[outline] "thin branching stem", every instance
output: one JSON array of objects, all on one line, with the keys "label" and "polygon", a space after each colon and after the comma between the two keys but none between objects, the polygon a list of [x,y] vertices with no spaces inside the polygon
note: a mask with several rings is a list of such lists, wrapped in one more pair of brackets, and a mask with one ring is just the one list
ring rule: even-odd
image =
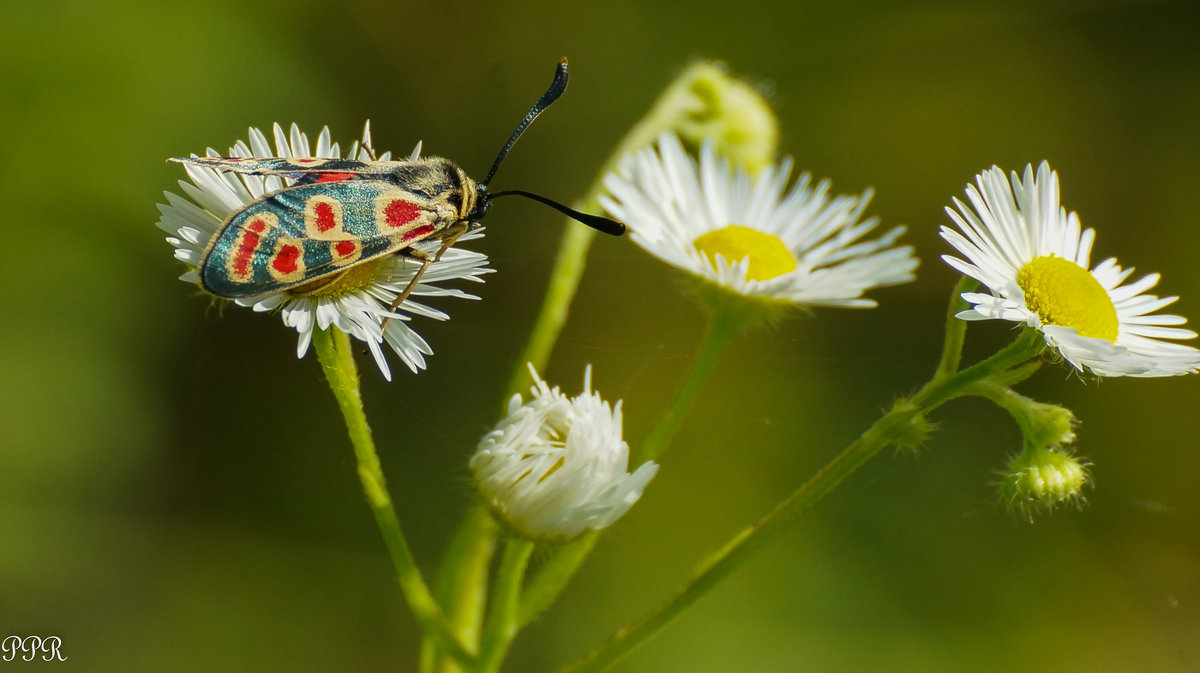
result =
[{"label": "thin branching stem", "polygon": [[313,343],[328,383],[342,413],[357,462],[357,470],[363,490],[393,562],[404,597],[416,620],[428,637],[436,643],[438,649],[466,667],[474,667],[474,659],[453,636],[446,618],[424,581],[412,555],[389,495],[377,452],[362,404],[357,370],[347,335],[336,328],[314,332]]}]

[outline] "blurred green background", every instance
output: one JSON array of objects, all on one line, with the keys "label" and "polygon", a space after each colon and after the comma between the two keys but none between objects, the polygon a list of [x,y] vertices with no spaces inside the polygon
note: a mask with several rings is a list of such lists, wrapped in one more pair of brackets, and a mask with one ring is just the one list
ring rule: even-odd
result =
[{"label": "blurred green background", "polygon": [[[229,145],[253,126],[297,121],[313,135],[325,123],[344,144],[371,118],[378,148],[407,152],[418,139],[479,177],[563,54],[572,58],[572,89],[524,138],[494,184],[569,199],[583,193],[611,148],[676,72],[698,57],[717,58],[767,92],[781,117],[783,151],[845,193],[877,188],[871,212],[887,225],[905,223],[924,263],[918,283],[871,293],[882,305],[868,312],[819,310],[736,340],[711,378],[642,502],[608,534],[561,602],[518,641],[506,671],[552,670],[670,595],[698,558],[764,512],[860,432],[892,400],[925,380],[938,359],[944,302],[956,277],[940,262],[942,209],[981,168],[1050,160],[1061,175],[1065,205],[1100,233],[1095,255],[1164,274],[1159,294],[1183,294],[1176,311],[1200,320],[1200,189],[1200,12],[1195,2],[863,2],[685,3],[228,2],[10,0],[0,4],[0,184],[9,205],[0,216],[7,254],[0,266],[0,635],[60,635],[68,661],[87,671],[414,671],[418,641],[355,476],[351,451],[314,357],[295,360],[295,334],[274,317],[214,308],[187,284],[154,222],[162,195],[183,173],[164,158]],[[805,522],[620,666],[619,671],[1200,671],[1200,465],[1197,379],[1087,381],[1050,366],[1020,390],[1073,408],[1082,422],[1077,446],[1094,464],[1095,485],[1082,512],[1066,508],[1031,525],[997,505],[995,475],[1021,439],[1005,414],[976,400],[943,408],[938,432],[921,455],[883,453],[810,513]],[[499,410],[500,394],[538,306],[562,221],[536,204],[507,201],[488,218],[490,235],[475,244],[499,271],[478,288],[482,302],[440,301],[453,320],[415,325],[436,349],[427,372],[411,376],[394,358],[390,385],[362,358],[367,406],[398,506],[422,567],[431,571],[472,494],[464,462]],[[575,393],[588,362],[605,397],[625,399],[627,439],[640,440],[685,372],[704,321],[669,271],[624,240],[600,239],[547,379]],[[985,356],[1010,336],[1004,324],[981,324],[969,332],[968,356]]]}]

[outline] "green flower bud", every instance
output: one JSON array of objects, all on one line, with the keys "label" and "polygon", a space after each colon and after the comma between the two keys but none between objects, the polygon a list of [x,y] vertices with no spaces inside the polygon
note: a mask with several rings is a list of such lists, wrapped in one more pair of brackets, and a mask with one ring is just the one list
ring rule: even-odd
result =
[{"label": "green flower bud", "polygon": [[1022,425],[1026,443],[1033,446],[1053,447],[1073,443],[1076,436],[1074,430],[1077,420],[1070,410],[1060,406],[1028,400],[1024,410],[1028,418]]},{"label": "green flower bud", "polygon": [[1034,511],[1048,511],[1061,503],[1073,503],[1077,505],[1083,501],[1082,490],[1089,480],[1088,464],[1061,447],[1054,446],[1038,449],[1027,449],[1010,461],[1001,481],[1001,495],[1009,505],[1023,513],[1032,521]]},{"label": "green flower bud", "polygon": [[779,125],[774,113],[763,95],[750,85],[730,75],[723,63],[715,61],[699,61],[688,67],[665,89],[642,122],[655,128],[673,130],[693,153],[697,155],[705,140],[713,140],[717,153],[755,173],[773,163],[779,140]]}]

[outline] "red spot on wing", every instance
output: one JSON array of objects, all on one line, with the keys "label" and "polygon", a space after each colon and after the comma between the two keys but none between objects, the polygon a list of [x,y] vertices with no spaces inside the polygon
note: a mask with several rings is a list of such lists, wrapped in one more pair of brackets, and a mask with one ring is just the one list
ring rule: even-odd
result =
[{"label": "red spot on wing", "polygon": [[433,232],[435,228],[433,225],[425,225],[413,229],[403,234],[402,239],[405,242],[422,238]]},{"label": "red spot on wing", "polygon": [[282,245],[271,262],[274,269],[283,274],[289,274],[297,271],[297,261],[300,256],[300,250],[297,246],[287,245]]},{"label": "red spot on wing", "polygon": [[319,174],[314,183],[324,183],[351,180],[356,177],[357,174],[349,172],[332,172]]},{"label": "red spot on wing", "polygon": [[405,225],[417,218],[420,213],[420,209],[415,203],[397,199],[388,202],[384,209],[385,224],[390,227],[397,228]]},{"label": "red spot on wing", "polygon": [[316,203],[314,207],[315,217],[315,225],[318,232],[326,232],[335,227],[336,223],[334,210],[331,204],[326,201],[321,201]]},{"label": "red spot on wing", "polygon": [[254,219],[246,228],[238,239],[235,245],[232,267],[233,274],[239,279],[244,279],[248,277],[251,271],[250,264],[254,254],[261,241],[261,233],[267,228],[267,224],[261,219]]},{"label": "red spot on wing", "polygon": [[343,240],[336,243],[334,247],[335,253],[340,257],[345,257],[354,253],[357,248],[357,246],[355,242],[347,240]]},{"label": "red spot on wing", "polygon": [[314,158],[300,158],[294,159],[294,163],[303,164],[308,164],[315,163],[323,160]]}]

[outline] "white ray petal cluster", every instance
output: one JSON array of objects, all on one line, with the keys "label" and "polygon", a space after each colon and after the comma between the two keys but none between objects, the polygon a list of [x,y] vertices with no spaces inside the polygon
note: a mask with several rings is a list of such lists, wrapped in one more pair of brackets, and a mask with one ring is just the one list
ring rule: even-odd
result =
[{"label": "white ray petal cluster", "polygon": [[[828,179],[813,185],[811,175],[803,173],[789,191],[787,187],[792,164],[789,159],[752,177],[742,166],[735,170],[727,159],[718,156],[711,141],[703,145],[698,162],[687,154],[675,135],[662,134],[657,145],[626,156],[618,168],[603,181],[611,196],[600,200],[607,211],[630,226],[633,241],[649,253],[678,268],[742,296],[797,305],[857,308],[877,306],[877,302],[862,295],[869,289],[912,281],[919,262],[910,246],[895,246],[905,228],[897,226],[876,239],[865,238],[878,225],[878,218],[861,219],[872,194],[831,196]],[[730,242],[711,247],[704,244],[715,234]]]},{"label": "white ray petal cluster", "polygon": [[479,492],[499,518],[530,539],[569,539],[588,529],[600,530],[612,524],[630,509],[658,470],[658,464],[647,462],[631,474],[628,470],[629,447],[622,439],[621,402],[612,407],[591,389],[591,368],[585,372],[584,392],[571,399],[542,381],[530,366],[535,382],[530,400],[523,404],[520,394],[512,397],[506,417],[481,441],[469,465]]}]

